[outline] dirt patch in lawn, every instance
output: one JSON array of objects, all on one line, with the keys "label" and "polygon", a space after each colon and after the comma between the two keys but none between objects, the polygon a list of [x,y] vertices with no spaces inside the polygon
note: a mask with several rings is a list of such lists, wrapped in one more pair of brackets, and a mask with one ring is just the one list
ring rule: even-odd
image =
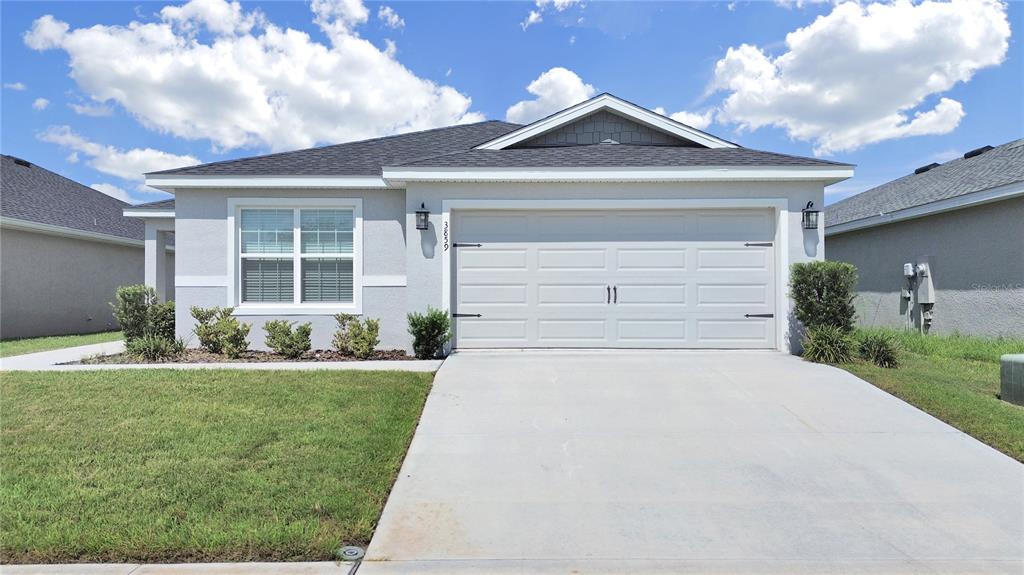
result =
[{"label": "dirt patch in lawn", "polygon": [[79,361],[71,362],[65,365],[127,364],[178,363],[264,363],[287,362],[333,362],[387,360],[415,360],[416,358],[407,354],[404,350],[376,350],[370,358],[362,359],[334,350],[314,350],[304,353],[300,358],[290,359],[276,353],[264,351],[246,351],[237,358],[230,358],[200,349],[187,349],[183,354],[175,358],[153,362],[125,353],[89,357]]}]

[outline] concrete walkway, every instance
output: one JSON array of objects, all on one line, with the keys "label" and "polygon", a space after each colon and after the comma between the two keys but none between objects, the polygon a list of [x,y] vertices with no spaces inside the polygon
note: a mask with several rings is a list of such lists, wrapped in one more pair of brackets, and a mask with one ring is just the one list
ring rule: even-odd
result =
[{"label": "concrete walkway", "polygon": [[846,372],[773,352],[509,352],[454,354],[439,371],[416,434],[359,574],[600,573],[1024,573],[1024,466]]},{"label": "concrete walkway", "polygon": [[360,361],[334,362],[264,362],[242,363],[235,362],[213,363],[116,364],[88,365],[59,365],[98,355],[108,355],[124,352],[124,341],[116,341],[14,356],[0,359],[0,371],[85,371],[135,369],[231,369],[254,370],[348,370],[433,372],[438,370],[444,360],[404,360]]}]

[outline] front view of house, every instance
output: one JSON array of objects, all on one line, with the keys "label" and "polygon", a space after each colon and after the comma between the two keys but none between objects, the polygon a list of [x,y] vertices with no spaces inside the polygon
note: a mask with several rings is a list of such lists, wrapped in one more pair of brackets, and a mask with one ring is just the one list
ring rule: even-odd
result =
[{"label": "front view of house", "polygon": [[[313,347],[329,348],[336,312],[356,314],[381,320],[381,348],[410,348],[406,313],[434,307],[448,310],[454,318],[453,348],[754,348],[788,350],[796,328],[790,317],[787,289],[789,264],[824,258],[822,233],[817,224],[805,228],[803,209],[822,205],[824,186],[852,177],[851,165],[746,149],[605,93],[526,126],[490,121],[318,148],[207,164],[148,174],[146,184],[175,194],[174,201],[125,210],[147,222],[147,247],[160,248],[164,234],[175,233],[175,285],[178,335],[187,338],[193,328],[189,307],[231,306],[242,321],[253,323],[252,345],[263,347],[261,324],[279,318],[313,323]],[[147,253],[147,280],[163,278],[162,262]]]}]

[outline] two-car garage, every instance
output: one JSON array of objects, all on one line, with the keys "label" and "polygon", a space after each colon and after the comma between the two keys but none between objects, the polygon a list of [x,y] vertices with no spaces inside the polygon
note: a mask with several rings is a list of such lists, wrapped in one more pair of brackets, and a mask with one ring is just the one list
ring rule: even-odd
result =
[{"label": "two-car garage", "polygon": [[766,209],[552,210],[468,210],[452,211],[451,286],[456,348],[775,348],[777,299],[775,211]]}]

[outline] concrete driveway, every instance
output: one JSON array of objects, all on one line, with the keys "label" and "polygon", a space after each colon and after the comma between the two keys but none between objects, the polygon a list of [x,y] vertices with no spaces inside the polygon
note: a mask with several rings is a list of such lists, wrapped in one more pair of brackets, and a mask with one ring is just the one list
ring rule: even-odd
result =
[{"label": "concrete driveway", "polygon": [[1024,573],[1024,466],[845,372],[773,352],[484,352],[455,354],[440,369],[406,460],[359,574],[446,573],[1014,573]]}]

